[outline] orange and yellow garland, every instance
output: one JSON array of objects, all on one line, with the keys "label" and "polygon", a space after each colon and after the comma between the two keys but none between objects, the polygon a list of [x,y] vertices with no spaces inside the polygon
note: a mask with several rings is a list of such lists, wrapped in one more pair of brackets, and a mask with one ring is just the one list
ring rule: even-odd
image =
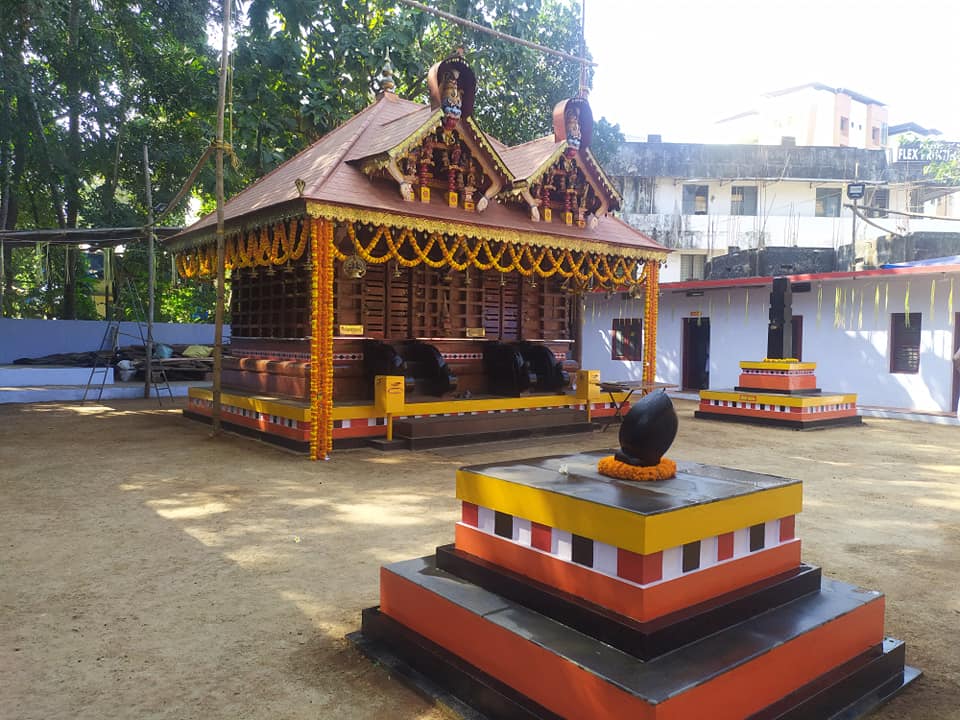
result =
[{"label": "orange and yellow garland", "polygon": [[[386,225],[379,226],[366,245],[357,236],[354,223],[346,223],[347,233],[355,252],[368,263],[376,265],[393,260],[403,267],[415,267],[422,264],[435,269],[448,267],[461,272],[472,266],[482,271],[493,269],[501,273],[518,272],[521,276],[528,277],[534,274],[546,278],[556,275],[586,283],[592,279],[603,285],[609,286],[637,284],[643,281],[637,274],[638,260],[542,247],[535,250],[524,244],[500,242],[495,250],[493,246],[494,242],[484,238],[469,239],[462,235],[448,237],[441,233],[431,233],[424,236],[422,246],[417,234],[410,228],[399,229],[396,234]],[[336,259],[343,260],[347,255],[334,245],[333,253]],[[382,242],[386,250],[377,256],[372,253]],[[429,257],[435,247],[439,252],[439,257]],[[401,250],[408,245],[410,249],[405,255]]]},{"label": "orange and yellow garland", "polygon": [[664,456],[656,466],[636,466],[616,460],[615,456],[611,455],[603,458],[598,463],[598,470],[601,474],[618,479],[634,481],[658,481],[676,477],[676,463]]},{"label": "orange and yellow garland", "polygon": [[[300,220],[291,220],[289,233],[286,222],[279,222],[272,226],[272,231],[265,226],[242,233],[235,233],[225,239],[225,270],[243,268],[281,266],[301,259],[310,241],[311,233]],[[215,272],[216,246],[206,246],[180,253],[176,257],[177,271],[182,278],[211,277]]]},{"label": "orange and yellow garland", "polygon": [[333,260],[331,250],[333,243],[333,226],[328,220],[314,219],[310,224],[311,266],[311,360],[310,371],[311,393],[311,419],[310,456],[311,460],[328,459],[332,448],[333,424]]},{"label": "orange and yellow garland", "polygon": [[[448,236],[441,233],[418,234],[410,228],[396,229],[381,224],[366,245],[358,238],[354,223],[348,221],[345,225],[353,251],[370,264],[382,264],[392,260],[402,267],[412,268],[422,264],[435,269],[448,267],[461,272],[472,266],[481,271],[495,270],[502,273],[516,272],[522,276],[548,278],[556,275],[585,284],[592,281],[609,289],[645,284],[648,269],[653,263],[634,259],[574,250],[543,247],[536,248],[520,243],[466,237],[462,235]],[[289,232],[286,221],[231,235],[225,242],[225,269],[279,266],[298,261],[303,255],[312,233],[304,228],[301,220],[291,220]],[[179,253],[176,258],[177,271],[183,278],[211,277],[215,271],[216,247],[205,246]],[[332,259],[343,260],[347,255],[331,241]],[[384,248],[381,254],[373,254],[381,244]],[[329,226],[332,234],[332,221],[325,221]]]},{"label": "orange and yellow garland", "polygon": [[645,285],[644,310],[643,346],[642,352],[643,363],[642,381],[650,383],[655,382],[656,378],[657,327],[659,303],[659,263],[645,263],[644,273]]}]

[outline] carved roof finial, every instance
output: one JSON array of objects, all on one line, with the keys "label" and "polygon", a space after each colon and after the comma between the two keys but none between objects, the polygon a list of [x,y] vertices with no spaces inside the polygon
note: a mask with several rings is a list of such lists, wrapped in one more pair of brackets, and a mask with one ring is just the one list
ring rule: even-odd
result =
[{"label": "carved roof finial", "polygon": [[395,81],[393,77],[393,70],[389,50],[387,50],[383,65],[380,74],[375,78],[375,82],[378,94],[391,93],[395,93]]}]

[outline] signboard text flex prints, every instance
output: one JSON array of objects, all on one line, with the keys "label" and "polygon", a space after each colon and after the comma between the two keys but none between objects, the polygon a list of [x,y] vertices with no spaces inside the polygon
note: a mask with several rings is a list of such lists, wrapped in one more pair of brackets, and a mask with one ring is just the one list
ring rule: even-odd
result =
[{"label": "signboard text flex prints", "polygon": [[945,162],[960,160],[960,143],[944,142],[933,142],[927,143],[915,142],[901,144],[897,149],[896,162],[920,162],[924,163],[935,162]]}]

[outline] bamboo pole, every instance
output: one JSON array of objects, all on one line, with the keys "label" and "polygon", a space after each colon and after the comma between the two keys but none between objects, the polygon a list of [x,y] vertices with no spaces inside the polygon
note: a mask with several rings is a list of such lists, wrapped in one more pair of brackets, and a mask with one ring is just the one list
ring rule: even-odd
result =
[{"label": "bamboo pole", "polygon": [[221,397],[223,340],[225,265],[224,221],[224,124],[231,9],[231,0],[224,0],[222,36],[222,48],[218,95],[216,142],[216,209],[217,215],[216,238],[216,256],[217,268],[213,379],[211,416],[212,422],[212,432],[215,436],[221,432]]},{"label": "bamboo pole", "polygon": [[152,194],[151,175],[149,161],[148,146],[144,143],[143,152],[147,213],[147,223],[146,234],[148,266],[148,298],[146,323],[147,327],[144,390],[144,398],[149,398],[152,380],[152,361],[154,344],[153,335],[153,322],[155,311],[155,276],[154,221],[152,203]]}]

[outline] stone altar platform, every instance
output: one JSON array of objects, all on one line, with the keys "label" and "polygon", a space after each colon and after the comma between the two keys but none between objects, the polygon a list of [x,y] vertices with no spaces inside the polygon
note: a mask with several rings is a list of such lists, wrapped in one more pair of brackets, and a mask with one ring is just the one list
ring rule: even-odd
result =
[{"label": "stone altar platform", "polygon": [[684,720],[706,716],[714,720],[861,717],[920,674],[904,664],[904,643],[884,637],[884,599],[881,593],[822,578],[819,569],[802,563],[795,519],[803,507],[800,481],[680,461],[675,479],[641,483],[613,480],[598,474],[597,462],[605,453],[594,452],[465,467],[457,472],[457,496],[463,507],[454,542],[431,555],[382,567],[380,607],[365,610],[357,645],[468,717]]}]

